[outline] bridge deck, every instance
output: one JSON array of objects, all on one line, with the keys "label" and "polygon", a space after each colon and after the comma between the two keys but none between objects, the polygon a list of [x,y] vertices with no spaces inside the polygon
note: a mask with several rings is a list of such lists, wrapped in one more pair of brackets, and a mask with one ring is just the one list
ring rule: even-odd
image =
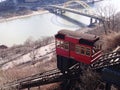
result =
[{"label": "bridge deck", "polygon": [[92,18],[100,20],[103,20],[94,13],[86,10],[83,10],[85,11],[79,10],[79,11],[74,9],[66,8],[62,6],[50,5],[49,4],[48,9],[56,9],[63,10],[77,14],[81,15]]}]

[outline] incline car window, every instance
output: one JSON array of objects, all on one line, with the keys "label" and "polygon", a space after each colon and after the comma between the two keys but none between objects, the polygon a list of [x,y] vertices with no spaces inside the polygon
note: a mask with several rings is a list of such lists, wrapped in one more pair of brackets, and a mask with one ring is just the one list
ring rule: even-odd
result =
[{"label": "incline car window", "polygon": [[90,56],[91,54],[91,50],[92,49],[88,48],[78,45],[76,45],[75,50],[77,54],[80,54]]},{"label": "incline car window", "polygon": [[81,54],[85,54],[85,47],[81,47]]},{"label": "incline car window", "polygon": [[75,50],[75,44],[74,43],[70,43],[70,50],[73,51]]},{"label": "incline car window", "polygon": [[80,54],[80,46],[78,45],[76,45],[75,50],[77,54]]},{"label": "incline car window", "polygon": [[63,50],[64,48],[64,41],[61,41],[60,45]]},{"label": "incline car window", "polygon": [[64,42],[60,40],[56,40],[57,46],[57,47],[62,48],[64,48]]},{"label": "incline car window", "polygon": [[64,42],[64,49],[68,50],[69,48],[69,42]]},{"label": "incline car window", "polygon": [[56,40],[57,47],[63,49],[68,50],[69,48],[69,42],[65,42],[60,40]]},{"label": "incline car window", "polygon": [[60,40],[56,40],[56,43],[57,47],[60,47],[61,41]]},{"label": "incline car window", "polygon": [[89,48],[86,48],[86,55],[89,56],[91,55],[91,52]]}]

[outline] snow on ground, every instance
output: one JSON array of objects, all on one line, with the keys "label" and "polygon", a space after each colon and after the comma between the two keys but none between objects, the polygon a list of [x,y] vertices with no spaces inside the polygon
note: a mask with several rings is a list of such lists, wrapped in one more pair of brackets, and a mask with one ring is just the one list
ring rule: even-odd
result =
[{"label": "snow on ground", "polygon": [[[51,54],[53,50],[54,52],[55,48],[55,43],[50,43],[52,44],[47,45],[35,50],[34,53],[35,51],[35,55],[36,59],[34,60],[39,60],[44,58],[45,60],[44,59],[44,63],[46,60],[50,60],[51,59],[53,54]],[[12,61],[7,63],[2,66],[2,69],[5,70],[9,68],[11,68],[18,65],[32,61],[31,54],[32,56],[32,50],[31,52],[20,57],[14,60],[12,60]],[[46,56],[48,58],[45,59]]]}]

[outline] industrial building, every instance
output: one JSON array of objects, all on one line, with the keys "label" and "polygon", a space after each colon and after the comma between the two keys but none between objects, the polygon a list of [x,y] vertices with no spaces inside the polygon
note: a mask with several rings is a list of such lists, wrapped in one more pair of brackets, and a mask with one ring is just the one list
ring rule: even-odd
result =
[{"label": "industrial building", "polygon": [[0,11],[3,10],[5,10],[10,9],[15,7],[15,3],[14,0],[6,0],[1,2],[0,3]]}]

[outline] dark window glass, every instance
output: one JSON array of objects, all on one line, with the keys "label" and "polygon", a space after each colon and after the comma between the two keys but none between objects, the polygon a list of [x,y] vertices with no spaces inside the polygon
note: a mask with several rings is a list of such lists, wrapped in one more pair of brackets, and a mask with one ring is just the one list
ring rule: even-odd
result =
[{"label": "dark window glass", "polygon": [[56,40],[56,43],[57,47],[60,47],[60,40]]},{"label": "dark window glass", "polygon": [[80,54],[80,46],[78,45],[76,45],[75,50],[77,54]]},{"label": "dark window glass", "polygon": [[81,54],[85,54],[85,48],[83,47],[81,47]]},{"label": "dark window glass", "polygon": [[70,43],[70,50],[73,51],[75,50],[75,44],[74,43]]},{"label": "dark window glass", "polygon": [[64,42],[62,41],[61,40],[60,45],[61,49],[64,49]]},{"label": "dark window glass", "polygon": [[69,43],[68,42],[64,42],[64,49],[68,50],[69,48]]},{"label": "dark window glass", "polygon": [[91,55],[91,52],[89,48],[86,48],[86,55],[89,56]]}]

